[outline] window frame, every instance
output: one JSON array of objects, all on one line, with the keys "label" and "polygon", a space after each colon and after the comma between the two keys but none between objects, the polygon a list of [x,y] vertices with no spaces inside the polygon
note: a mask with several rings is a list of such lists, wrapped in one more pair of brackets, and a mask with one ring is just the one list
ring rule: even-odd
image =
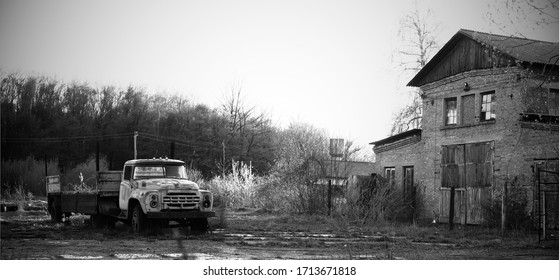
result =
[{"label": "window frame", "polygon": [[[480,106],[479,121],[482,122],[492,121],[496,119],[496,115],[494,106],[495,106],[496,101],[496,97],[494,89],[493,91],[489,91],[480,93]],[[488,102],[483,98],[487,96],[491,96],[491,100]],[[487,118],[487,114],[489,114],[489,118]],[[484,108],[485,105],[485,110]]]},{"label": "window frame", "polygon": [[408,165],[410,166],[403,166],[402,169],[403,173],[402,178],[402,185],[404,201],[415,207],[415,169],[413,165]]},{"label": "window frame", "polygon": [[[456,97],[453,97],[449,98],[444,98],[444,125],[447,126],[454,126],[458,125],[458,98]],[[450,102],[454,102],[454,106],[453,108],[454,114],[449,117],[449,112],[450,114],[449,108],[449,104]],[[455,121],[451,124],[450,122],[451,120]]]},{"label": "window frame", "polygon": [[395,183],[396,177],[395,170],[396,172],[396,167],[394,166],[390,166],[388,167],[384,167],[384,175],[390,185],[394,185]]}]

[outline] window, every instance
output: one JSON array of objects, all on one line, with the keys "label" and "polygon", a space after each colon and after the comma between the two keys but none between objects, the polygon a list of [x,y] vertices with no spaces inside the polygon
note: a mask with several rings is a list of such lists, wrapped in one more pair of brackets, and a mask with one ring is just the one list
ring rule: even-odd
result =
[{"label": "window", "polygon": [[395,176],[395,167],[385,167],[384,169],[384,173],[385,177],[388,181],[390,185],[392,185],[394,184]]},{"label": "window", "polygon": [[173,178],[186,179],[187,177],[185,166],[179,165],[144,165],[140,166],[136,166],[134,169],[134,179],[160,178]]},{"label": "window", "polygon": [[445,125],[456,125],[457,123],[457,99],[455,98],[447,98],[449,99],[445,99]]},{"label": "window", "polygon": [[493,91],[494,92],[482,93],[481,96],[481,108],[480,121],[483,121],[494,120],[496,116],[495,113],[494,109],[495,103],[495,92]]},{"label": "window", "polygon": [[134,169],[134,173],[133,178],[136,179],[158,178],[157,177],[161,178],[165,177],[165,171],[163,167],[164,166],[136,166]]},{"label": "window", "polygon": [[554,116],[559,116],[559,89],[549,89],[548,106],[548,114]]},{"label": "window", "polygon": [[133,166],[126,166],[125,165],[124,170],[123,180],[129,180],[131,179],[132,167]]}]

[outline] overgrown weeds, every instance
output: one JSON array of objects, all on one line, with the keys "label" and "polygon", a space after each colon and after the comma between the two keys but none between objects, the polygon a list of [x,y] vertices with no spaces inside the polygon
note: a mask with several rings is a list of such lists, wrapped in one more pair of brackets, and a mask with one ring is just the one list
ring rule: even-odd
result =
[{"label": "overgrown weeds", "polygon": [[380,176],[375,175],[358,181],[347,188],[345,194],[347,205],[338,212],[337,215],[363,225],[398,221],[400,222],[417,223],[421,218],[425,208],[424,203],[424,187],[420,184],[416,182],[411,191],[405,192],[401,189],[395,186],[392,181],[386,179]]},{"label": "overgrown weeds", "polygon": [[[517,232],[520,231],[529,231],[534,229],[534,225],[528,211],[528,199],[527,190],[517,185],[517,181],[513,180],[508,188],[506,211],[507,229],[511,229]],[[492,228],[498,228],[501,226],[502,214],[502,203],[503,197],[502,193],[498,193],[493,197],[486,201],[482,204],[482,208],[485,214],[485,219],[484,226]]]},{"label": "overgrown weeds", "polygon": [[3,191],[1,200],[5,203],[7,202],[16,203],[28,203],[34,197],[32,193],[27,191],[22,185],[15,187],[11,187],[5,186],[4,191]]}]

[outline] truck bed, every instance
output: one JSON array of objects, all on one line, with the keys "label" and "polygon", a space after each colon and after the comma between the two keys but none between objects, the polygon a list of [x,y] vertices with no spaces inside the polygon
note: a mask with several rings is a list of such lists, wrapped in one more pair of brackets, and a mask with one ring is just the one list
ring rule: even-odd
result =
[{"label": "truck bed", "polygon": [[97,173],[97,183],[94,190],[80,191],[62,191],[60,187],[60,180],[58,175],[52,176],[48,176],[47,191],[49,196],[58,197],[59,204],[61,212],[66,213],[98,214],[98,211],[108,212],[111,206],[118,203],[118,198],[122,171],[102,171]]}]

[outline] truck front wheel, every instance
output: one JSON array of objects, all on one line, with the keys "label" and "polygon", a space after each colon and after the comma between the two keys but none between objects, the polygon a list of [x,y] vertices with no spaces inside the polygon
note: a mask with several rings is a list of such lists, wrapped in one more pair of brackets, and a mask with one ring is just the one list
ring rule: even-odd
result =
[{"label": "truck front wheel", "polygon": [[146,218],[140,206],[141,205],[136,204],[133,208],[132,213],[130,224],[132,232],[135,233],[140,233],[144,231],[146,222]]},{"label": "truck front wheel", "polygon": [[51,220],[58,223],[62,221],[63,215],[61,210],[60,207],[53,202],[49,209],[49,213],[51,217]]}]

